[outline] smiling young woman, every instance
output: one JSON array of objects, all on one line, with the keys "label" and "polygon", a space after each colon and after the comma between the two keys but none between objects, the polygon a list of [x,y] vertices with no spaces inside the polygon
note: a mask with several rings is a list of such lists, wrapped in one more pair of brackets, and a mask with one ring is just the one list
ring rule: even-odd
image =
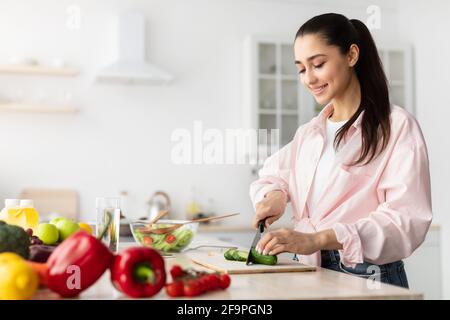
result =
[{"label": "smiling young woman", "polygon": [[294,228],[267,232],[256,248],[265,255],[289,252],[299,254],[302,262],[370,278],[404,287],[409,287],[402,260],[410,255],[423,242],[432,219],[429,166],[427,149],[419,124],[406,110],[390,103],[387,82],[374,40],[363,22],[338,14],[330,13],[314,17],[303,24],[296,34],[294,44],[295,63],[302,83],[311,93],[319,104],[326,105],[318,116],[299,128],[293,140],[278,152],[267,159],[259,174],[260,178],[250,186],[250,195],[256,211],[253,225],[266,218],[266,228],[282,216],[289,201],[292,206]]}]

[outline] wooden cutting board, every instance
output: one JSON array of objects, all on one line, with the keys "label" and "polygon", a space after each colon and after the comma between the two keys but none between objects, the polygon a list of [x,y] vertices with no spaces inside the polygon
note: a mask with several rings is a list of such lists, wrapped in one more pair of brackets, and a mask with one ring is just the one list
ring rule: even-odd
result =
[{"label": "wooden cutting board", "polygon": [[285,257],[278,257],[278,263],[272,266],[256,264],[247,266],[245,262],[233,261],[226,260],[223,255],[223,252],[217,251],[193,251],[186,254],[193,262],[205,267],[213,270],[230,274],[242,274],[265,273],[301,272],[310,271],[315,271],[316,267],[305,265]]}]

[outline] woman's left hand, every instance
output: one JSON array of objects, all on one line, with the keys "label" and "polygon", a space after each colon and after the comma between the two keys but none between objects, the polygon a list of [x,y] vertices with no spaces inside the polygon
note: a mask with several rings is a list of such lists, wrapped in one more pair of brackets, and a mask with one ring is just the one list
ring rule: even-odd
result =
[{"label": "woman's left hand", "polygon": [[267,232],[258,243],[256,249],[259,252],[263,254],[274,255],[284,252],[294,253],[304,255],[309,255],[321,249],[317,233],[303,233],[295,231],[291,229],[283,228],[275,231]]}]

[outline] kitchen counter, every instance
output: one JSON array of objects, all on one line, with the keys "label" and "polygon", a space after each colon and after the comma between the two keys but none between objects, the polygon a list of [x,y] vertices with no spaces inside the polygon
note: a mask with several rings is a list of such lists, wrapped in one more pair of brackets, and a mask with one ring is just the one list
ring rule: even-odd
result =
[{"label": "kitchen counter", "polygon": [[[209,299],[240,300],[253,299],[257,300],[296,299],[423,299],[422,294],[390,285],[376,283],[372,289],[364,279],[325,269],[319,268],[314,272],[280,273],[235,275],[231,275],[231,285],[227,290],[210,292],[195,298],[180,298],[184,299]],[[124,295],[114,289],[109,279],[109,270],[94,285],[80,295],[77,299],[128,299]],[[165,258],[167,270],[174,264],[178,264],[184,267],[193,267],[199,270],[211,271],[192,262],[188,257],[189,251],[174,255]],[[216,239],[198,234],[189,248],[195,248],[202,245],[231,246],[233,245]],[[34,299],[60,299],[57,295],[46,289],[40,289]],[[166,295],[165,290],[161,290],[158,294],[150,299],[173,299]],[[120,247],[124,248],[136,245],[132,242],[122,243]],[[193,250],[219,250],[221,249],[204,247]]]}]

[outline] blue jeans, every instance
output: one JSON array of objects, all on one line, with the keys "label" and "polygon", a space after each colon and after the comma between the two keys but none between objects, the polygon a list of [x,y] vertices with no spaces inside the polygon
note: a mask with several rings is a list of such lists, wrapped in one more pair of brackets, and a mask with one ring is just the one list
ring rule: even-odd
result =
[{"label": "blue jeans", "polygon": [[369,278],[381,281],[380,282],[398,286],[409,289],[409,287],[403,261],[398,261],[382,265],[376,265],[366,262],[357,265],[353,268],[347,267],[340,263],[340,256],[338,251],[334,250],[328,251],[321,251],[321,256],[322,260],[321,267],[336,271],[342,272],[364,278]]}]

